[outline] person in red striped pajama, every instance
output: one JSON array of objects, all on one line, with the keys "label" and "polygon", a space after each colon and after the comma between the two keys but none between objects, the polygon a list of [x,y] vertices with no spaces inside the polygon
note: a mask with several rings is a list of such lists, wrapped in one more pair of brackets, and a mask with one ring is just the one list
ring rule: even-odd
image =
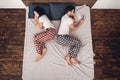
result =
[{"label": "person in red striped pajama", "polygon": [[40,7],[36,7],[34,10],[34,24],[35,22],[36,26],[37,24],[40,29],[44,29],[44,31],[36,34],[34,36],[34,43],[36,47],[36,50],[38,54],[35,60],[36,62],[43,58],[43,57],[46,53],[47,49],[45,45],[45,41],[46,42],[50,40],[54,39],[56,32],[54,25],[53,25],[49,19],[45,14],[45,13],[44,9]]}]

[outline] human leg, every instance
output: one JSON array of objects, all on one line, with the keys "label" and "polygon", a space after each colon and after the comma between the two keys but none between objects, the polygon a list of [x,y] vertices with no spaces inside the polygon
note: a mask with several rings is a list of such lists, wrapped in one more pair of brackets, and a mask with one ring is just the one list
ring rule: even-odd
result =
[{"label": "human leg", "polygon": [[57,39],[57,43],[64,46],[69,46],[70,48],[68,52],[68,53],[70,53],[65,56],[65,59],[69,65],[70,64],[72,63],[70,62],[75,63],[79,63],[77,64],[81,63],[76,59],[78,53],[80,49],[81,42],[77,39],[68,35],[58,35]]},{"label": "human leg", "polygon": [[47,30],[41,33],[36,34],[34,37],[34,42],[36,46],[36,50],[38,54],[38,56],[37,56],[35,61],[39,61],[46,53],[47,49],[45,46],[45,42],[54,38],[55,34],[55,29],[47,29]]}]

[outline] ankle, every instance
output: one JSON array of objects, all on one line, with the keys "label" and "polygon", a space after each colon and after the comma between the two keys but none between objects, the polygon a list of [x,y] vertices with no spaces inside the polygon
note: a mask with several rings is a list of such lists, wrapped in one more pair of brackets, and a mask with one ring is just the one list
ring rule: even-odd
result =
[{"label": "ankle", "polygon": [[76,58],[71,57],[71,59],[74,59],[75,61]]}]

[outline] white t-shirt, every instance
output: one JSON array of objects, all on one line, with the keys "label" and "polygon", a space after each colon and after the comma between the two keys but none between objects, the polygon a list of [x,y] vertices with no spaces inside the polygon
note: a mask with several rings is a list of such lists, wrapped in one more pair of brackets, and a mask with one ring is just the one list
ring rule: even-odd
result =
[{"label": "white t-shirt", "polygon": [[39,17],[39,22],[43,22],[44,29],[51,28],[56,28],[54,26],[46,15],[41,15],[43,16]]},{"label": "white t-shirt", "polygon": [[72,18],[71,18],[66,14],[62,17],[60,27],[58,33],[58,35],[69,35],[69,33],[70,25],[74,23],[73,22]]}]

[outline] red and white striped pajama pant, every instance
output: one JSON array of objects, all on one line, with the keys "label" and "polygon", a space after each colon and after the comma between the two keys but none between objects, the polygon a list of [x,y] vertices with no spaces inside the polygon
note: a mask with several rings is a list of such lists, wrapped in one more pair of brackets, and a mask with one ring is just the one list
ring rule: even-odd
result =
[{"label": "red and white striped pajama pant", "polygon": [[51,40],[55,37],[56,32],[54,28],[47,28],[46,31],[45,31],[35,34],[34,39],[34,43],[36,47],[36,50],[38,54],[42,54],[42,50],[47,47],[45,47],[45,42]]}]

